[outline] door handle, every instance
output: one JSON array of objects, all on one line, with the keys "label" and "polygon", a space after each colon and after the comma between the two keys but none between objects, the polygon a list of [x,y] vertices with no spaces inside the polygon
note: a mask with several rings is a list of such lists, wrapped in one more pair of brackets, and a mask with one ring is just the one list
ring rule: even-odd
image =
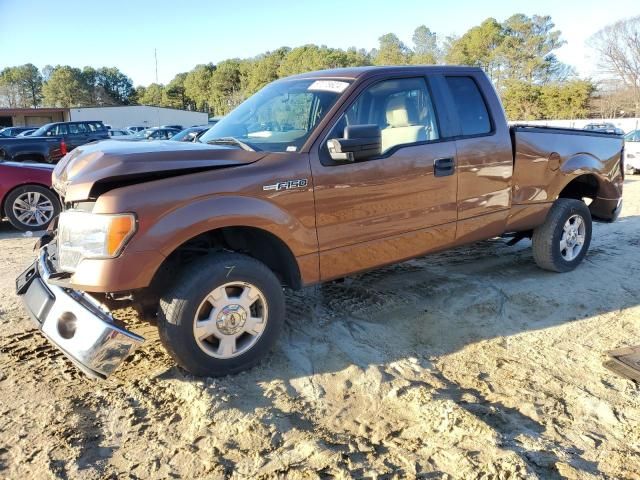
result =
[{"label": "door handle", "polygon": [[436,177],[449,176],[454,174],[455,168],[455,163],[454,158],[442,158],[434,160],[434,176]]}]

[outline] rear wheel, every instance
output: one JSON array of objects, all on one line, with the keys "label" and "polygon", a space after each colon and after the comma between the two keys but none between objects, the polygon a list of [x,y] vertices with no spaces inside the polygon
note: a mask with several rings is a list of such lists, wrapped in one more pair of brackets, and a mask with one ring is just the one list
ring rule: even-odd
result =
[{"label": "rear wheel", "polygon": [[60,204],[58,198],[52,191],[45,187],[38,185],[26,185],[17,188],[7,195],[4,206],[5,215],[14,227],[24,231],[32,231],[45,230],[49,224],[60,212]]},{"label": "rear wheel", "polygon": [[544,223],[535,229],[532,237],[534,258],[539,267],[544,269],[557,272],[565,272],[575,269],[587,253],[590,244],[592,231],[592,220],[588,207],[580,200],[561,198],[554,203]]},{"label": "rear wheel", "polygon": [[161,341],[179,365],[197,376],[219,376],[239,372],[256,364],[274,345],[282,328],[285,310],[284,297],[279,280],[263,263],[242,254],[222,253],[210,256],[187,267],[161,299],[158,323]]}]

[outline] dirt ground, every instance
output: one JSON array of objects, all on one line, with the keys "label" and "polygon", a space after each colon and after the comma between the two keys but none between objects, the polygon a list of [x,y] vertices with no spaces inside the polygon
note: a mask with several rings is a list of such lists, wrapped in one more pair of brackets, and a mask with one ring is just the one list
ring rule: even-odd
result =
[{"label": "dirt ground", "polygon": [[104,479],[109,478],[354,478],[640,478],[640,387],[601,366],[607,350],[640,343],[640,175],[627,179],[623,215],[617,223],[596,226],[589,256],[574,273],[554,274],[536,269],[528,241],[509,248],[503,240],[494,240],[394,266],[332,284],[287,294],[288,320],[283,337],[265,363],[247,373],[221,379],[197,379],[176,368],[160,346],[153,326],[138,323],[136,330],[150,340],[107,382],[88,381],[34,330],[14,294],[14,277],[31,261],[33,240],[1,223],[0,229],[0,477],[15,479],[64,478]]}]

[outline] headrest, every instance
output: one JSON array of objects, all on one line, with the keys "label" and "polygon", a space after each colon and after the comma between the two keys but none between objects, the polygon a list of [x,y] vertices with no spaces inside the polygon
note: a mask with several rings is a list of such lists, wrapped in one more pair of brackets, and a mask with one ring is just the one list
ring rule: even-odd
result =
[{"label": "headrest", "polygon": [[386,107],[386,121],[390,127],[404,127],[409,126],[409,117],[405,98],[398,96],[389,100]]}]

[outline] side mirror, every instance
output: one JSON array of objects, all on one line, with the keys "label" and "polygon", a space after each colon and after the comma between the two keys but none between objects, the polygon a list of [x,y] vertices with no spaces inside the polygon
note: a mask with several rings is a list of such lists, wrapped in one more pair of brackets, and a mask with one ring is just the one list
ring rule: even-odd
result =
[{"label": "side mirror", "polygon": [[354,162],[358,160],[365,160],[380,155],[381,151],[381,131],[378,125],[355,125],[347,126],[344,131],[344,138],[340,139],[332,139],[327,142],[327,148],[332,159],[339,162]]}]

